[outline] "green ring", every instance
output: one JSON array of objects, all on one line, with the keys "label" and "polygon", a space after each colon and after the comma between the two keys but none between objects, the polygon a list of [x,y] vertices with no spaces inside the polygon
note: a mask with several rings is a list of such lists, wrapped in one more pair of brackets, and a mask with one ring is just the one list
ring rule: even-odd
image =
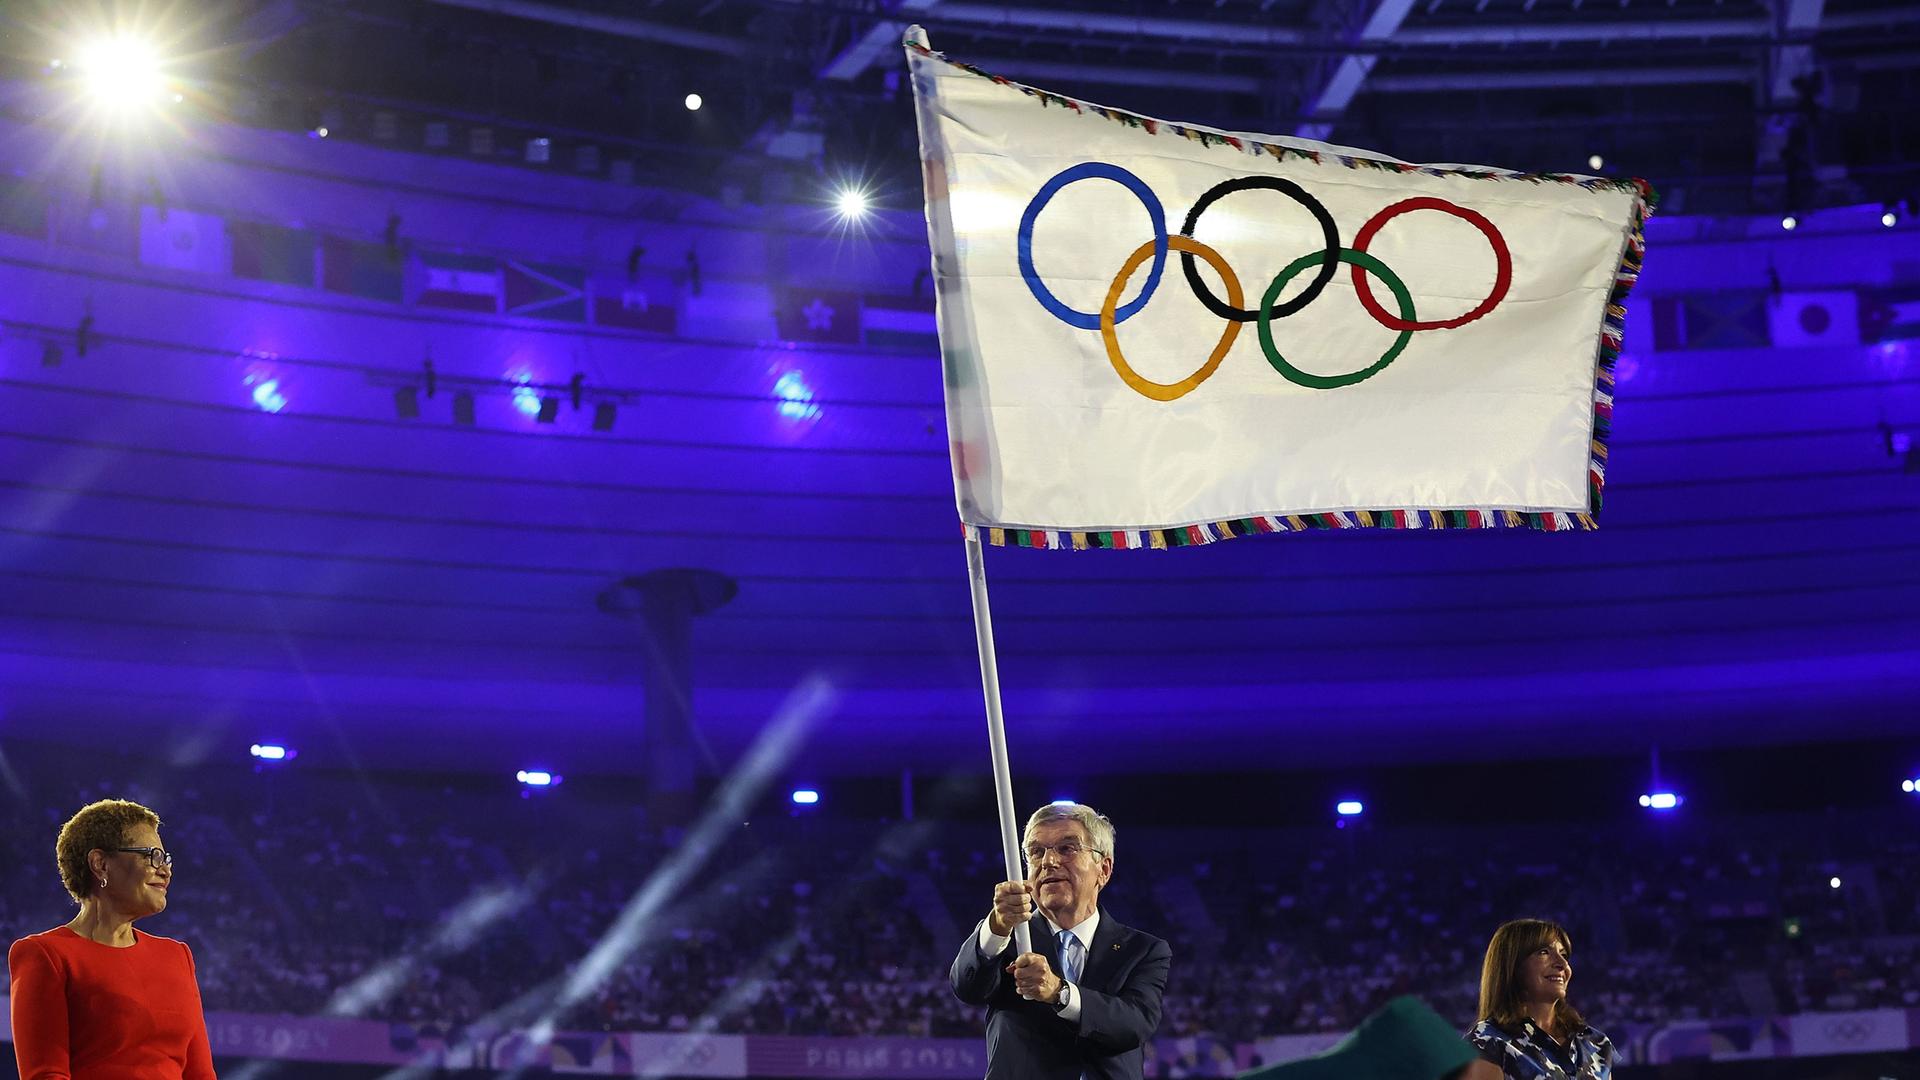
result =
[{"label": "green ring", "polygon": [[[1297,274],[1326,260],[1326,251],[1316,251],[1301,257],[1280,271],[1262,297],[1257,324],[1259,343],[1269,363],[1289,381],[1312,389],[1333,389],[1358,383],[1380,372],[1400,354],[1412,337],[1413,330],[1402,330],[1397,339],[1372,366],[1343,375],[1321,376],[1299,370],[1283,357],[1274,344],[1271,331],[1272,309],[1281,291]],[[1372,254],[1342,247],[1338,252],[1337,261],[1360,267],[1383,280],[1399,303],[1401,320],[1408,322],[1417,321],[1413,301],[1404,283]]]}]

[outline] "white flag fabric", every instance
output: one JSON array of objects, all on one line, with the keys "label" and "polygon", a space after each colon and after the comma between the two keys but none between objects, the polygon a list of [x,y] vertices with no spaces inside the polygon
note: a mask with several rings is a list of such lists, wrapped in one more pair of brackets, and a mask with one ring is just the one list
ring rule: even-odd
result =
[{"label": "white flag fabric", "polygon": [[1642,181],[1419,164],[1303,139],[1227,132],[1136,116],[1004,80],[930,52],[916,27],[906,41],[919,120],[957,501],[962,522],[994,543],[1050,547],[1163,547],[1305,528],[1593,527],[1599,504],[1625,295],[1637,276],[1652,193]]}]

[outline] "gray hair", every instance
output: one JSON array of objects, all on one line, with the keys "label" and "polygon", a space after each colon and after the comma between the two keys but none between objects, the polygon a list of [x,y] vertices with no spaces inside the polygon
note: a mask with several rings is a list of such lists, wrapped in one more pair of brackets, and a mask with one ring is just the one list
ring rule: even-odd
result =
[{"label": "gray hair", "polygon": [[1072,821],[1081,825],[1094,849],[1110,857],[1114,856],[1115,831],[1111,820],[1086,805],[1077,803],[1050,803],[1037,809],[1027,821],[1023,835],[1023,844],[1038,826],[1049,822]]}]

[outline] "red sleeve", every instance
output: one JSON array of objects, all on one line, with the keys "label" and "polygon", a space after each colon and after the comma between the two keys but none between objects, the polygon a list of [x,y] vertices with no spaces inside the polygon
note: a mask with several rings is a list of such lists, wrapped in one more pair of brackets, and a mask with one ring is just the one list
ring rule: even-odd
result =
[{"label": "red sleeve", "polygon": [[25,937],[14,942],[9,952],[10,998],[14,1048],[20,1080],[70,1080],[70,1049],[65,972],[39,943]]},{"label": "red sleeve", "polygon": [[193,1005],[192,1014],[196,1023],[196,1030],[189,1044],[183,1080],[217,1080],[210,1052],[210,1042],[205,1023],[203,1006],[197,984],[197,973],[190,947],[183,942],[182,947],[186,957],[190,982],[193,988]]}]

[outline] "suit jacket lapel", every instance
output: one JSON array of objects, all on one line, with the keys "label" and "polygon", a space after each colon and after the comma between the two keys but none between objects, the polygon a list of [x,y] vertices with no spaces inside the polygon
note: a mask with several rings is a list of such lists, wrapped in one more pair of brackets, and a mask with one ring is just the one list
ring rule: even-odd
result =
[{"label": "suit jacket lapel", "polygon": [[1105,990],[1108,976],[1118,956],[1117,943],[1126,928],[1120,924],[1102,908],[1080,981],[1083,985]]}]

